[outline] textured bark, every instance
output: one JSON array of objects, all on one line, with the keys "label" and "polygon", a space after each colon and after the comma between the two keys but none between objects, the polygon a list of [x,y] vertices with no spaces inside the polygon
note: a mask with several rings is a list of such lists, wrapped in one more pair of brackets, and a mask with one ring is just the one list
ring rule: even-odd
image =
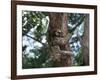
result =
[{"label": "textured bark", "polygon": [[81,41],[83,49],[83,52],[82,50],[83,54],[83,65],[89,65],[89,17],[88,13],[85,17],[84,22],[84,34]]},{"label": "textured bark", "polygon": [[72,61],[71,56],[70,49],[68,44],[68,40],[71,35],[68,33],[67,26],[67,14],[65,13],[50,13],[49,16],[50,20],[48,32],[49,32],[49,41],[48,41],[51,48],[50,52],[51,56],[55,62],[56,62],[57,66],[71,66]]}]

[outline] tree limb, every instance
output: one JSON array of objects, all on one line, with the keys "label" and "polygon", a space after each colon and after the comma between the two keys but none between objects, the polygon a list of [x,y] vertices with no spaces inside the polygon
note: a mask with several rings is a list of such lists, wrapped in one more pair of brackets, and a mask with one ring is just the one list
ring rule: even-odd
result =
[{"label": "tree limb", "polygon": [[76,24],[75,24],[71,26],[75,26],[74,27],[70,32],[74,31],[77,27],[78,26],[84,21],[85,16],[84,16],[80,17],[80,18]]},{"label": "tree limb", "polygon": [[37,41],[43,45],[43,46],[47,46],[39,40],[26,34],[26,36],[30,38],[35,40],[36,41]]}]

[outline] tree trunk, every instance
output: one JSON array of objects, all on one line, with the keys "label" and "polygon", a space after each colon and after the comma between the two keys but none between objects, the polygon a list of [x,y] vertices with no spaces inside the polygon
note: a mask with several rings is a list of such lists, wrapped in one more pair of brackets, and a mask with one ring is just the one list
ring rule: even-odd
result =
[{"label": "tree trunk", "polygon": [[81,40],[82,46],[83,52],[82,50],[83,54],[83,65],[86,65],[84,66],[89,65],[89,17],[88,13],[85,17],[84,22],[84,32],[83,36]]},{"label": "tree trunk", "polygon": [[71,66],[72,64],[71,54],[70,49],[68,42],[69,37],[72,36],[68,33],[67,26],[67,14],[65,13],[49,13],[49,16],[50,20],[48,32],[49,32],[49,38],[48,39],[50,40],[48,40],[50,47],[50,54],[53,59],[54,62],[55,60],[55,65],[58,66]]}]

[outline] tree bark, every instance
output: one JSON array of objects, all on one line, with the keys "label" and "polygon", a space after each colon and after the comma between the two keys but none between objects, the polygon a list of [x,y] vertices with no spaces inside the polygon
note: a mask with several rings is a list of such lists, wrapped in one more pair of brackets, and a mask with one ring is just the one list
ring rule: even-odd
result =
[{"label": "tree bark", "polygon": [[84,32],[83,36],[81,40],[82,45],[83,59],[83,65],[86,65],[84,66],[89,65],[89,17],[88,13],[85,17],[84,22]]},{"label": "tree bark", "polygon": [[49,13],[49,16],[50,20],[48,32],[49,32],[49,36],[48,40],[50,47],[50,52],[51,56],[55,62],[55,65],[58,66],[71,66],[72,64],[71,54],[70,49],[68,42],[68,40],[71,36],[72,35],[68,33],[67,24],[67,14],[65,13]]}]

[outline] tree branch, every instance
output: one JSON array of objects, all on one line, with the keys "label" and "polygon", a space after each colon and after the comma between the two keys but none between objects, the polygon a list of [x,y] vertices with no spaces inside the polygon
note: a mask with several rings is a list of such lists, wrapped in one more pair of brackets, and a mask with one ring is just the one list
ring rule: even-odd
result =
[{"label": "tree branch", "polygon": [[75,26],[74,27],[70,32],[74,31],[77,27],[78,26],[84,21],[85,16],[84,16],[80,17],[80,18],[77,22],[77,23],[73,25],[71,26]]},{"label": "tree branch", "polygon": [[26,36],[30,38],[35,40],[36,41],[37,41],[43,45],[43,46],[47,46],[39,40],[26,34]]}]

